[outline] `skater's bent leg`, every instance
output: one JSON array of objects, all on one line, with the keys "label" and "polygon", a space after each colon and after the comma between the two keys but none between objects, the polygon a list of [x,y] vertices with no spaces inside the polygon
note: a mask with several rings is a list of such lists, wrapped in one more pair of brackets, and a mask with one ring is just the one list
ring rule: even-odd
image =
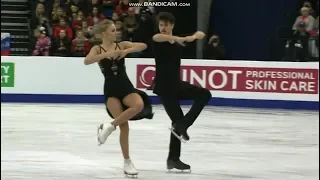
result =
[{"label": "skater's bent leg", "polygon": [[[184,116],[178,100],[170,97],[159,97],[168,115],[172,122],[173,125],[181,120],[182,120],[183,116]],[[169,152],[168,159],[173,160],[177,160],[180,158],[181,148],[181,141],[178,139],[171,133],[170,139]]]},{"label": "skater's bent leg", "polygon": [[178,98],[171,97],[169,96],[167,97],[163,96],[159,96],[159,98],[164,107],[165,110],[171,120],[173,124],[178,123],[180,123],[182,119],[184,116],[183,112],[181,108],[180,103]]},{"label": "skater's bent leg", "polygon": [[[128,159],[130,158],[129,153],[129,127],[128,122],[122,123],[124,124],[119,125],[120,131],[120,144],[122,152],[124,159]],[[116,98],[110,97],[112,98],[108,98],[107,105],[108,110],[109,110],[113,117],[117,117],[120,116],[121,113],[123,113],[123,108],[121,102]]]},{"label": "skater's bent leg", "polygon": [[208,90],[204,88],[193,85],[190,84],[186,82],[182,82],[180,96],[181,99],[190,100],[194,100],[194,103],[188,113],[186,114],[184,118],[187,122],[187,125],[190,126],[192,125],[208,102],[211,98],[212,96],[209,90]]},{"label": "skater's bent leg", "polygon": [[115,119],[112,123],[112,125],[117,126],[118,126],[126,122],[135,116],[143,110],[144,106],[143,100],[142,99],[140,95],[136,93],[132,93],[124,97],[122,101],[125,106],[128,107],[121,115],[116,118]]}]

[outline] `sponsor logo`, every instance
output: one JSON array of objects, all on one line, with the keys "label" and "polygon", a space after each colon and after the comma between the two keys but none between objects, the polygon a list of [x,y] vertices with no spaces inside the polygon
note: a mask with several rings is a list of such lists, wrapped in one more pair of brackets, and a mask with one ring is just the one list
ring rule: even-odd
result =
[{"label": "sponsor logo", "polygon": [[1,63],[1,87],[14,87],[14,74],[15,68],[14,63]]},{"label": "sponsor logo", "polygon": [[[181,71],[181,78],[183,81],[187,81],[193,84],[201,86],[210,90],[229,91],[256,92],[283,93],[310,94],[318,94],[318,90],[319,80],[318,81],[319,74],[318,69],[307,69],[285,68],[238,67],[205,66],[182,66]],[[137,88],[148,88],[152,83],[155,73],[155,65],[137,65]]]}]

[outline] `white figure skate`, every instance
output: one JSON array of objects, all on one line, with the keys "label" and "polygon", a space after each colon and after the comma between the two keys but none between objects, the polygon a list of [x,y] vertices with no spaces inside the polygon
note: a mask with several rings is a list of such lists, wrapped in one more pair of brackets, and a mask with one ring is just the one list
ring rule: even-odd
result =
[{"label": "white figure skate", "polygon": [[137,177],[138,173],[137,169],[135,168],[131,160],[130,159],[126,159],[125,161],[124,159],[124,173],[125,175],[130,176],[134,178],[135,177]]},{"label": "white figure skate", "polygon": [[97,137],[99,147],[100,145],[105,143],[108,137],[112,132],[116,130],[116,127],[111,124],[105,123],[98,126],[97,131]]}]

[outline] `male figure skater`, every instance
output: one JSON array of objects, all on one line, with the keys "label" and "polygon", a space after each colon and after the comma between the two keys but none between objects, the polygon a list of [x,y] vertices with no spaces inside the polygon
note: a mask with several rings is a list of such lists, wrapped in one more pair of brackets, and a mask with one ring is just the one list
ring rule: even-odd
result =
[{"label": "male figure skater", "polygon": [[[192,125],[203,109],[211,97],[210,91],[204,88],[196,86],[180,80],[181,52],[181,46],[185,46],[184,42],[192,42],[198,39],[203,39],[205,35],[204,33],[199,31],[190,36],[183,37],[173,36],[172,33],[174,26],[175,18],[171,13],[165,12],[159,13],[157,18],[159,26],[160,33],[153,36],[155,61],[156,65],[156,76],[155,76],[153,92],[157,94],[166,111],[172,122],[172,128],[173,126],[170,142],[169,155],[167,161],[167,168],[169,169],[190,170],[190,166],[180,161],[181,141],[188,141],[189,137],[186,130]],[[189,112],[185,116],[180,106],[179,100],[194,100],[194,103]],[[173,134],[177,134],[177,137]]]}]

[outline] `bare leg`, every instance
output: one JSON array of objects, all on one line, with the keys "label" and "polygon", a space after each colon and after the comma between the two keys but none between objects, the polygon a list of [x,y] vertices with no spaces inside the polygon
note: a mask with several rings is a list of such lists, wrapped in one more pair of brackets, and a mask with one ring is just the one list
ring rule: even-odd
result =
[{"label": "bare leg", "polygon": [[139,113],[143,110],[144,106],[143,100],[142,99],[140,95],[136,93],[134,93],[127,95],[123,100],[123,104],[127,106],[128,108],[111,123],[112,125],[117,126],[122,124],[126,122]]},{"label": "bare leg", "polygon": [[[120,144],[122,152],[124,159],[130,159],[129,152],[129,126],[128,122],[122,123],[124,124],[119,125],[120,131]],[[121,115],[122,112],[123,114],[123,110],[121,102],[117,99],[112,97],[108,99],[107,106],[113,117],[115,117],[115,118]]]},{"label": "bare leg", "polygon": [[123,136],[120,135],[120,141],[125,160],[124,161],[124,173],[130,175],[137,175],[138,173],[137,169],[134,166],[129,156],[125,156],[126,153],[129,154],[129,131],[128,120],[135,116],[143,110],[144,106],[143,100],[142,99],[140,95],[136,93],[132,93],[123,98],[123,104],[129,108],[127,109],[118,116],[115,119],[111,124],[114,126],[120,125],[118,126],[122,129],[121,134],[123,134]]},{"label": "bare leg", "polygon": [[122,152],[124,159],[130,159],[129,152],[129,124],[130,123],[126,122],[124,123],[120,125],[119,124],[120,130],[120,143]]}]

